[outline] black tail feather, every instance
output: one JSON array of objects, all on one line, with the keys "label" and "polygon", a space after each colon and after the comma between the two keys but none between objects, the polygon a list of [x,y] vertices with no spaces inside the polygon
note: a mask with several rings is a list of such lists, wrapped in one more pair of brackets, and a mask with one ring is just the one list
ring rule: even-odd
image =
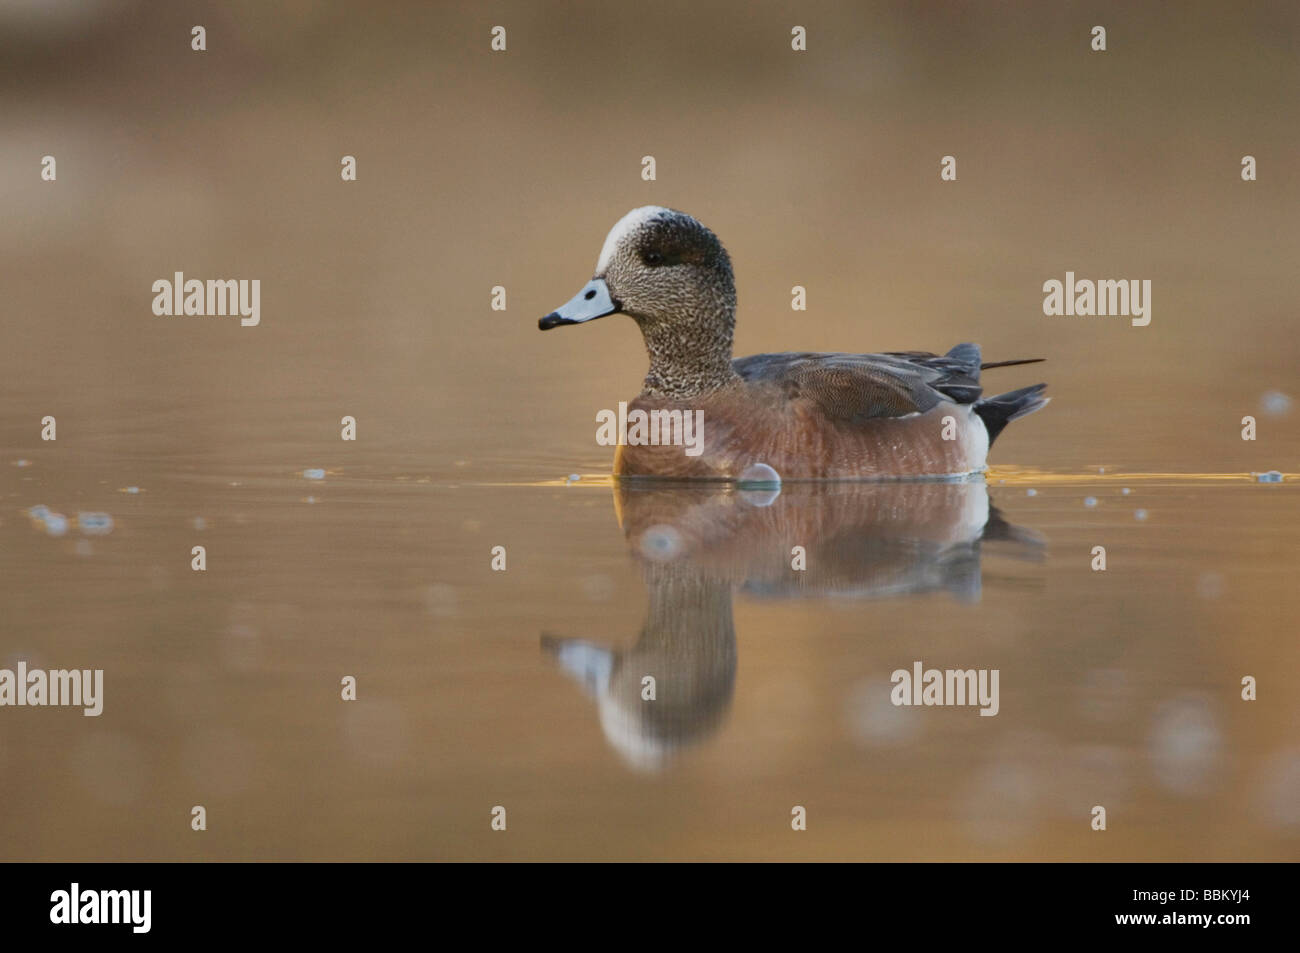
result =
[{"label": "black tail feather", "polygon": [[1033,359],[1018,359],[987,363],[983,363],[979,366],[981,370],[1003,367],[1020,365],[1044,362],[1047,359],[1041,358]]},{"label": "black tail feather", "polygon": [[989,434],[990,446],[1009,422],[1041,409],[1051,399],[1042,395],[1047,384],[1041,383],[977,401],[973,408],[984,422]]}]

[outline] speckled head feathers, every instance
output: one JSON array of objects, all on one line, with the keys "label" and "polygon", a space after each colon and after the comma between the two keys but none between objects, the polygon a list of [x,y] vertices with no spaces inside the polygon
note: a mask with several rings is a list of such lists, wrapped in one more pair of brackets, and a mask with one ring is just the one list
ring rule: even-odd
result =
[{"label": "speckled head feathers", "polygon": [[730,363],[736,304],[735,283],[729,256],[714,233],[689,214],[658,206],[647,206],[631,210],[612,227],[603,244],[591,283],[569,304],[541,320],[544,329],[570,323],[580,323],[608,313],[619,312],[632,316],[641,329],[652,364],[644,385],[646,394],[684,399],[712,390],[736,380]]}]

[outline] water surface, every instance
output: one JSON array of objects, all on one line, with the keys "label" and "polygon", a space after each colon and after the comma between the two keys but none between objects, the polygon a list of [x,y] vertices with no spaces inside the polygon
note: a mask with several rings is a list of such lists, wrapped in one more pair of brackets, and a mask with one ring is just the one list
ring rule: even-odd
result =
[{"label": "water surface", "polygon": [[[1231,476],[1191,479],[995,470],[984,484],[791,484],[773,491],[615,485],[592,474],[570,485],[455,484],[377,469],[341,467],[317,481],[294,471],[190,474],[154,468],[131,493],[116,467],[99,461],[57,472],[9,461],[3,469],[6,660],[105,669],[105,714],[94,720],[64,709],[7,709],[1,744],[5,856],[15,859],[833,858],[1282,859],[1297,856],[1297,708],[1284,680],[1295,665],[1296,488]],[[891,705],[889,673],[919,660],[929,667],[999,669],[1000,711]],[[90,505],[112,513],[111,533],[54,535],[23,512],[39,502],[64,514]],[[209,809],[209,831],[189,831],[191,805]],[[1260,700],[1240,701],[1240,678],[1259,678]],[[189,570],[190,546],[207,546],[207,572]],[[358,701],[340,701],[342,676],[358,678]],[[1089,811],[1104,804],[1110,830],[1092,832]],[[490,831],[490,810],[507,807],[508,832]],[[790,830],[792,806],[808,809],[808,831]],[[1108,569],[1092,571],[1092,546],[1106,546]],[[658,680],[656,701],[640,698],[645,674]],[[506,571],[492,571],[491,548],[506,547]],[[791,547],[804,547],[807,569],[791,570]]]}]

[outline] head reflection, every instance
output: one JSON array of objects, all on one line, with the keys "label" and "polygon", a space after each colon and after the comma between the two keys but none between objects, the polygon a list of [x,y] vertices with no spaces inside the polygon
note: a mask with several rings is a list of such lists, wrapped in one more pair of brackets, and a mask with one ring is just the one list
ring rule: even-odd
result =
[{"label": "head reflection", "polygon": [[660,771],[678,752],[712,735],[721,725],[734,695],[737,652],[732,606],[733,590],[764,599],[825,598],[873,599],[946,592],[962,601],[979,601],[981,589],[980,546],[984,540],[1007,540],[1013,555],[1036,557],[1043,545],[1034,533],[1007,524],[990,504],[985,483],[845,483],[785,485],[779,492],[744,490],[731,486],[664,486],[622,481],[614,489],[616,509],[632,556],[641,566],[650,604],[637,641],[627,650],[584,639],[543,636],[543,646],[596,703],[599,720],[608,742],[630,766],[643,771]]}]

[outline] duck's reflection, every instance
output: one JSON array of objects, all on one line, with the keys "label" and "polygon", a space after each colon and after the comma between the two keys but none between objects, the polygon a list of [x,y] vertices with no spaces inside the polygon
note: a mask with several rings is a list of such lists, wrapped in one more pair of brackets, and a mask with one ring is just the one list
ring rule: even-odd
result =
[{"label": "duck's reflection", "polygon": [[659,770],[677,750],[710,736],[720,725],[733,698],[737,655],[732,609],[733,589],[765,598],[886,598],[943,591],[965,601],[978,601],[981,587],[980,548],[983,540],[1006,540],[1009,554],[1037,559],[1043,544],[1034,533],[1008,525],[991,505],[985,483],[869,483],[793,484],[777,490],[711,486],[668,487],[623,480],[614,490],[616,507],[632,554],[641,563],[649,597],[649,609],[636,644],[624,651],[586,640],[543,636],[543,645],[596,702],[601,726],[611,746],[630,764],[644,770]]}]

